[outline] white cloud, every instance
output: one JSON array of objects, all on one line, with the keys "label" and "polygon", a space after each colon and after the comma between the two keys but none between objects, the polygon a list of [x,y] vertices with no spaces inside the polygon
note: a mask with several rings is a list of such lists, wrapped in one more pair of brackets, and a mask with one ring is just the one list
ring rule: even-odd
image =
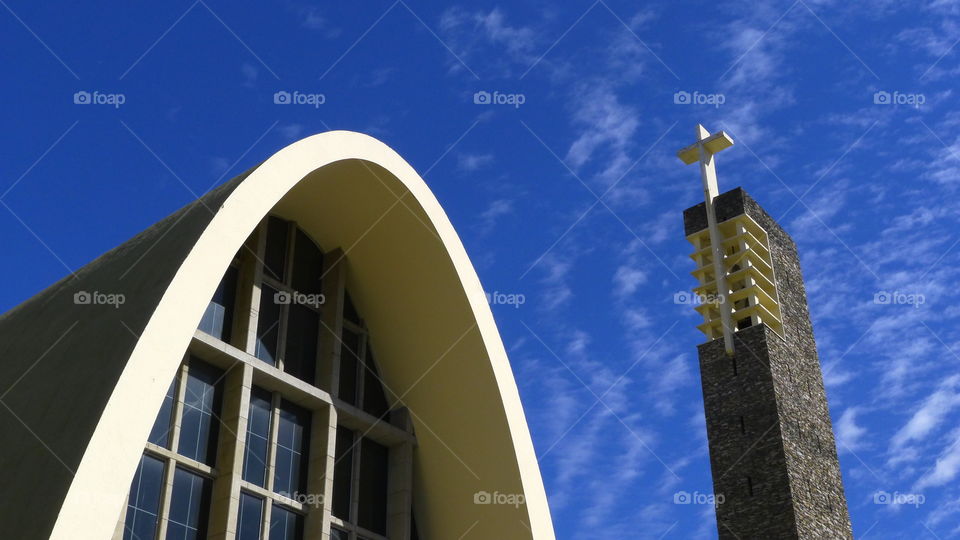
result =
[{"label": "white cloud", "polygon": [[304,130],[304,126],[301,125],[301,124],[295,123],[278,126],[277,130],[284,138],[289,139],[296,139],[300,137]]},{"label": "white cloud", "polygon": [[958,393],[958,385],[960,385],[960,375],[953,375],[942,382],[937,390],[925,400],[918,410],[916,410],[910,419],[894,436],[891,441],[892,449],[897,450],[911,442],[921,441],[941,426],[949,413],[960,404],[960,393]]},{"label": "white cloud", "polygon": [[954,430],[950,445],[938,456],[935,465],[932,470],[922,476],[915,485],[916,490],[922,490],[926,488],[941,486],[953,482],[960,471],[960,430]]},{"label": "white cloud", "polygon": [[568,355],[581,356],[587,353],[587,348],[590,343],[590,336],[586,332],[579,330],[574,330],[571,335],[570,342],[567,344],[566,351]]},{"label": "white cloud", "polygon": [[617,269],[613,279],[615,287],[613,292],[619,299],[633,295],[637,290],[639,286],[647,281],[647,277],[646,273],[639,269],[631,266],[623,265]]},{"label": "white cloud", "polygon": [[480,214],[479,225],[480,233],[485,234],[492,230],[496,225],[500,218],[513,212],[513,201],[506,199],[498,199],[491,202],[489,206]]},{"label": "white cloud", "polygon": [[867,433],[867,429],[857,424],[856,417],[862,411],[857,407],[848,407],[841,415],[835,427],[837,438],[838,447],[841,452],[846,451],[852,452],[858,450],[863,443],[862,439]]},{"label": "white cloud", "polygon": [[241,72],[243,79],[242,86],[247,87],[254,87],[257,81],[258,75],[258,69],[254,66],[248,63],[241,64]]},{"label": "white cloud", "polygon": [[331,25],[329,20],[324,16],[318,8],[312,6],[299,9],[299,14],[301,18],[300,23],[302,27],[314,31],[319,32],[326,38],[331,39],[340,35],[341,31],[337,28]]},{"label": "white cloud", "polygon": [[[514,74],[518,69],[526,69],[536,58],[539,39],[536,32],[529,26],[513,26],[507,23],[504,13],[497,7],[488,12],[480,10],[473,11],[458,7],[450,7],[441,16],[438,28],[444,39],[462,60],[473,63],[475,58],[483,57],[486,69],[492,69],[505,76]],[[465,70],[459,61],[452,60],[450,64],[452,73]]]},{"label": "white cloud", "polygon": [[462,153],[458,155],[458,166],[460,170],[467,172],[473,172],[492,163],[494,159],[493,154],[482,154]]},{"label": "white cloud", "polygon": [[540,264],[546,275],[540,282],[546,287],[543,293],[544,299],[543,308],[548,311],[552,311],[572,299],[573,293],[566,279],[571,268],[571,262],[554,252],[543,257]]},{"label": "white cloud", "polygon": [[629,154],[632,139],[640,124],[639,113],[636,108],[621,101],[611,87],[603,85],[582,85],[578,97],[573,104],[573,123],[578,132],[577,139],[571,144],[565,159],[575,171],[592,162],[602,162],[596,176],[604,186],[608,186],[620,178],[627,170],[634,160]]}]

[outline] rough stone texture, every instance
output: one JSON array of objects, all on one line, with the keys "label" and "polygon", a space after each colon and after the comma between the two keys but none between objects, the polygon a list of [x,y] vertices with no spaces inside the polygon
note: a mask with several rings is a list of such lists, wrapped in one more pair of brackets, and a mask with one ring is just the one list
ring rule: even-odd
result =
[{"label": "rough stone texture", "polygon": [[[719,195],[715,204],[718,222],[746,213],[768,232],[783,322],[783,337],[763,324],[734,333],[735,355],[731,358],[725,355],[722,338],[698,346],[714,492],[724,500],[716,509],[720,539],[775,538],[853,538],[833,433],[796,245],[787,233],[740,187]],[[706,229],[706,215],[703,203],[684,211],[684,226],[687,235]]]}]

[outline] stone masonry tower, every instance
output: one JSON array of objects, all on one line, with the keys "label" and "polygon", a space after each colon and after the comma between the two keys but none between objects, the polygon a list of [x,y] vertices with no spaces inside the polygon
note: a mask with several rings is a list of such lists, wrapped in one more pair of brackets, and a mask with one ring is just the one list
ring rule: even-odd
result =
[{"label": "stone masonry tower", "polygon": [[699,327],[709,340],[698,347],[712,475],[717,502],[716,512],[720,539],[852,539],[852,534],[836,448],[796,245],[787,233],[740,187],[716,196],[716,177],[713,168],[713,153],[734,144],[722,131],[712,136],[698,126],[698,142],[678,153],[686,163],[701,162],[707,201],[684,211],[685,234],[694,247],[695,275],[701,283],[695,290],[700,301],[696,308],[705,318]]}]

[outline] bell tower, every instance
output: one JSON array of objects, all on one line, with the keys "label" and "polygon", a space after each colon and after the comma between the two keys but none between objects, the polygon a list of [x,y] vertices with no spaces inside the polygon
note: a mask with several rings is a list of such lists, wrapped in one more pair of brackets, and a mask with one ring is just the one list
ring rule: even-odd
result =
[{"label": "bell tower", "polygon": [[712,135],[702,126],[697,126],[697,142],[679,151],[677,156],[688,165],[699,161],[706,201],[683,211],[686,238],[693,244],[694,276],[700,283],[695,289],[703,322],[698,326],[708,341],[698,346],[698,352],[714,491],[718,501],[716,512],[720,539],[772,538],[795,539],[831,538],[853,539],[835,443],[796,245],[787,233],[740,187],[719,195],[713,155],[735,143],[724,131]]}]

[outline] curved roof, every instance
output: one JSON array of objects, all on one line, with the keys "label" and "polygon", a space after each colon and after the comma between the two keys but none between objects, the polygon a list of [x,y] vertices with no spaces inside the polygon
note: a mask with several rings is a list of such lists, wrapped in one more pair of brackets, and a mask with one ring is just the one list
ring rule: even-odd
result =
[{"label": "curved roof", "polygon": [[[312,136],[285,147],[258,166],[214,190],[11,311],[0,318],[0,430],[6,437],[0,448],[0,467],[5,477],[0,490],[0,524],[24,537],[110,538],[154,417],[208,302],[235,252],[268,211],[295,220],[326,249],[340,247],[347,253],[349,289],[370,330],[385,384],[413,411],[418,444],[414,466],[415,498],[418,525],[422,538],[485,538],[553,538],[553,530],[539,469],[509,362],[475,271],[457,235],[434,195],[413,168],[383,143],[362,134],[339,131]],[[124,305],[75,305],[73,295],[79,291],[124,294]],[[524,495],[524,506],[474,504],[477,491]]]}]

